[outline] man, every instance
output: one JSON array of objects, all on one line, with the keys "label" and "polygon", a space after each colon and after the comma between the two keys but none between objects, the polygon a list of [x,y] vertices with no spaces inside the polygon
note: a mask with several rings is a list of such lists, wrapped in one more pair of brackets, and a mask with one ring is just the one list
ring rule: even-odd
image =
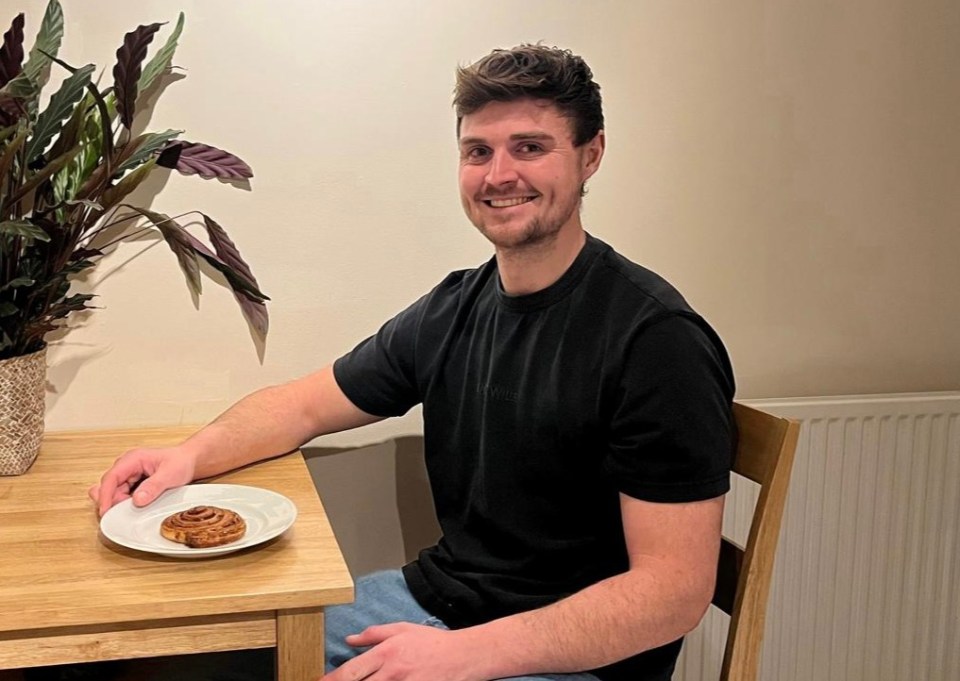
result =
[{"label": "man", "polygon": [[355,603],[328,610],[327,681],[398,679],[433,681],[483,681],[508,677],[666,681],[672,673],[682,636],[697,624],[711,599],[734,429],[730,407],[734,388],[729,361],[718,337],[665,280],[622,257],[583,229],[579,213],[584,184],[599,168],[605,146],[600,91],[583,59],[560,49],[529,45],[494,52],[459,73],[456,90],[461,201],[469,219],[494,246],[495,257],[478,269],[455,272],[333,365],[290,383],[253,393],[177,448],[128,451],[90,491],[101,513],[133,493],[134,504],[148,504],[162,491],[295,448],[319,435],[361,426],[423,404],[425,456],[443,538],[402,569],[358,579]]}]

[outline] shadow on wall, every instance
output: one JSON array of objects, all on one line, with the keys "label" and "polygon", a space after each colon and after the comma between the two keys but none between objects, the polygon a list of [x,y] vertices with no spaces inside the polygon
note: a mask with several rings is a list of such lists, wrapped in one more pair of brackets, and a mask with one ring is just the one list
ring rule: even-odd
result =
[{"label": "shadow on wall", "polygon": [[423,460],[423,441],[421,437],[403,437],[359,448],[303,448],[303,454],[349,567],[354,577],[379,569],[399,567],[415,558],[421,549],[436,542],[440,535]]}]

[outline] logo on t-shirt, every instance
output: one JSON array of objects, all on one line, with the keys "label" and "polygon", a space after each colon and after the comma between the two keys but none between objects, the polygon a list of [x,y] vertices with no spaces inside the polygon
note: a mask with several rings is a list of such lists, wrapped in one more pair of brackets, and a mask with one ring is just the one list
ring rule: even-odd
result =
[{"label": "logo on t-shirt", "polygon": [[495,400],[511,402],[517,402],[519,398],[519,394],[517,391],[494,385],[487,384],[478,386],[477,392]]}]

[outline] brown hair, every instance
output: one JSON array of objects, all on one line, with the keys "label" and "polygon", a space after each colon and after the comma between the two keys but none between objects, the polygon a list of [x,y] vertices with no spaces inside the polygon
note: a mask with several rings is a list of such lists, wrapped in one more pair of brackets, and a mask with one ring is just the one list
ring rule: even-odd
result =
[{"label": "brown hair", "polygon": [[572,124],[574,146],[580,146],[593,139],[604,126],[600,89],[585,61],[568,50],[540,45],[524,44],[511,49],[497,49],[470,66],[458,68],[454,97],[458,135],[463,117],[494,101],[505,102],[528,98],[549,100]]}]

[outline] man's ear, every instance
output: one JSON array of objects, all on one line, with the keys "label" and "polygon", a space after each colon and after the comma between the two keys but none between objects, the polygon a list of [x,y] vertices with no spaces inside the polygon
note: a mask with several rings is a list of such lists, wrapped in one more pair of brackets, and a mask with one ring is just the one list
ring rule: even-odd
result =
[{"label": "man's ear", "polygon": [[595,137],[583,145],[582,154],[583,171],[584,175],[583,180],[585,181],[591,177],[599,168],[605,148],[605,131],[599,130]]}]

